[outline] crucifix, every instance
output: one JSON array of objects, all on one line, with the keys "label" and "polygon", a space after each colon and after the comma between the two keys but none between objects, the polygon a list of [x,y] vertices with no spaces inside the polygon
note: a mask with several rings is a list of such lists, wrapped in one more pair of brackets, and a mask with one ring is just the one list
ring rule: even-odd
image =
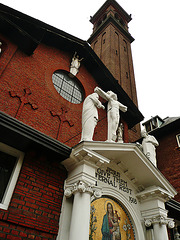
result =
[{"label": "crucifix", "polygon": [[128,107],[119,102],[117,98],[117,94],[111,91],[105,92],[100,88],[98,87],[97,86],[94,90],[95,94],[96,93],[104,99],[108,101],[107,111],[108,127],[108,134],[107,141],[111,142],[115,142],[117,138],[117,131],[120,119],[120,115],[119,110],[123,111],[121,112],[126,112]]},{"label": "crucifix", "polygon": [[63,107],[61,107],[61,113],[58,112],[57,114],[55,111],[50,111],[50,112],[53,117],[57,117],[59,121],[59,125],[58,127],[56,139],[58,140],[62,129],[62,124],[66,122],[67,122],[70,127],[74,126],[74,124],[70,121],[66,119],[65,114],[66,112],[67,114],[67,110]]},{"label": "crucifix", "polygon": [[31,90],[29,88],[25,88],[24,91],[24,95],[20,94],[16,93],[18,92],[13,91],[9,91],[10,95],[10,96],[14,98],[15,97],[19,98],[20,102],[20,104],[17,111],[15,115],[15,118],[18,118],[20,115],[24,106],[25,105],[29,104],[31,107],[31,108],[35,110],[38,109],[37,105],[31,102],[28,98],[31,93]]}]

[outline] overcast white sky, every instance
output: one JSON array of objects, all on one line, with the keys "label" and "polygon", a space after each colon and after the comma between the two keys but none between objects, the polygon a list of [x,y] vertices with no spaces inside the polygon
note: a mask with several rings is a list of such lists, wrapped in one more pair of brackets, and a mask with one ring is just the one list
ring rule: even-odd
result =
[{"label": "overcast white sky", "polygon": [[[139,109],[147,120],[152,116],[158,115],[162,118],[168,117],[180,116],[180,108],[179,104],[180,90],[180,4],[179,0],[116,0],[124,9],[128,14],[132,14],[132,20],[129,24],[129,31],[135,40],[132,44],[132,51],[139,106]],[[92,32],[92,25],[89,21],[90,17],[102,6],[105,0],[50,0],[52,1],[36,0],[27,1],[21,0],[1,0],[2,3],[38,19],[66,32],[84,40],[88,39]]]}]

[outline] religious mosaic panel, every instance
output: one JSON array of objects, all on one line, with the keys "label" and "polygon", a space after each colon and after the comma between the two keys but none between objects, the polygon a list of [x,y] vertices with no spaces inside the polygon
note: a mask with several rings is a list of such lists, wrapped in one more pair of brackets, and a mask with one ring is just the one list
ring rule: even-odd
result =
[{"label": "religious mosaic panel", "polygon": [[90,225],[89,240],[135,240],[135,235],[132,223],[128,215],[128,214],[121,204],[116,201],[112,199],[107,197],[103,197],[95,200],[91,203],[91,210]]}]

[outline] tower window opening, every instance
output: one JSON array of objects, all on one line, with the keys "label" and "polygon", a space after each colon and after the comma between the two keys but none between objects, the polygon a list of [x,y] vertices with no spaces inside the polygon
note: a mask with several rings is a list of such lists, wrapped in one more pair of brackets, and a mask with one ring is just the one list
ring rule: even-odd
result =
[{"label": "tower window opening", "polygon": [[125,26],[125,23],[123,19],[121,19],[123,18],[119,19],[120,24],[124,26]]},{"label": "tower window opening", "polygon": [[103,20],[99,20],[97,24],[97,28],[98,27],[101,25],[102,21]]},{"label": "tower window opening", "polygon": [[104,21],[107,17],[107,14],[104,15],[102,20]]},{"label": "tower window opening", "polygon": [[118,21],[120,18],[118,14],[116,13],[115,12],[114,16]]}]

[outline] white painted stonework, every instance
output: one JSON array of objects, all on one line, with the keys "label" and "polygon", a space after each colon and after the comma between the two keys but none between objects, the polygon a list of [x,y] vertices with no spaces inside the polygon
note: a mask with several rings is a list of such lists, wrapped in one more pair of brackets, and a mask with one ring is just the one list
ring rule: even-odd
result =
[{"label": "white painted stonework", "polygon": [[117,131],[120,120],[120,115],[119,110],[123,111],[121,112],[126,112],[127,110],[127,106],[124,105],[118,101],[117,96],[114,92],[111,91],[105,92],[100,88],[98,87],[97,86],[94,90],[97,94],[103,98],[108,101],[107,113],[108,125],[108,134],[107,141],[110,142],[115,142],[117,138]]},{"label": "white painted stonework", "polygon": [[14,169],[12,173],[8,184],[4,195],[1,203],[0,204],[0,209],[8,210],[6,209],[8,209],[11,198],[18,179],[19,174],[23,163],[24,153],[18,150],[0,142],[0,151],[4,152],[8,154],[17,158],[17,162],[14,167]]},{"label": "white painted stonework", "polygon": [[97,108],[101,108],[104,109],[104,107],[99,100],[99,95],[96,93],[92,93],[86,97],[83,104],[82,115],[82,128],[81,141],[91,141],[93,140],[94,130],[97,124],[98,120],[98,112]]},{"label": "white painted stonework", "polygon": [[157,166],[156,153],[156,147],[160,146],[159,145],[159,144],[155,137],[150,135],[145,131],[147,130],[143,130],[141,133],[142,138],[143,136],[142,147],[143,151],[147,158],[156,166]]},{"label": "white painted stonework", "polygon": [[[167,227],[173,227],[173,220],[168,218],[164,203],[177,193],[174,189],[159,171],[146,157],[135,144],[104,142],[82,142],[73,148],[70,158],[62,162],[68,172],[68,177],[65,184],[65,191],[60,222],[59,234],[57,239],[64,240],[89,240],[90,207],[91,201],[97,198],[101,199],[103,197],[113,198],[123,206],[131,220],[133,227],[136,240],[168,240]],[[151,235],[145,228],[152,226]]]},{"label": "white painted stonework", "polygon": [[76,76],[79,71],[80,66],[80,62],[84,59],[83,58],[79,59],[79,57],[76,52],[75,53],[72,59],[70,67],[70,73],[74,76]]}]

